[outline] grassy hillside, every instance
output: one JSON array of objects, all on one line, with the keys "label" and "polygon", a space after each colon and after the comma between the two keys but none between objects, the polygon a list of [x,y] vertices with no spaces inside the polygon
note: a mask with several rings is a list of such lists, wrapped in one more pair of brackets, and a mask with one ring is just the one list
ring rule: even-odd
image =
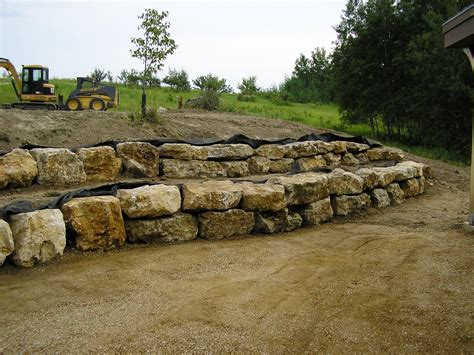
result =
[{"label": "grassy hillside", "polygon": [[[337,104],[304,104],[292,103],[288,105],[278,105],[266,99],[258,98],[256,102],[238,102],[236,94],[224,94],[220,96],[222,100],[221,110],[235,113],[294,121],[320,128],[334,129],[356,135],[361,135],[371,138],[371,131],[369,126],[364,124],[352,125],[345,125],[340,119]],[[166,88],[154,88],[147,90],[147,105],[153,107],[162,107],[174,110],[177,106],[177,96],[182,96],[184,100],[198,96],[200,91],[176,92]],[[404,145],[393,141],[382,141],[386,144],[399,147],[409,152],[431,158],[463,164],[468,163],[465,158],[440,148],[432,149]],[[134,88],[117,85],[120,93],[121,105],[116,110],[128,112],[138,112],[140,108],[141,88]],[[0,79],[0,104],[18,101],[9,81],[5,79]],[[70,92],[75,89],[75,80],[57,79],[52,81],[56,86],[57,92],[67,98]]]}]

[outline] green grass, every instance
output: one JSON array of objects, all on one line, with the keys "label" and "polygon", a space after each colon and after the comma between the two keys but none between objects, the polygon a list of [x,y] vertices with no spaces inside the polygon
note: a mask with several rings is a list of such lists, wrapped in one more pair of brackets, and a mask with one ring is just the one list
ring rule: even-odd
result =
[{"label": "green grass", "polygon": [[[337,105],[333,104],[308,104],[292,103],[288,105],[278,105],[259,96],[255,102],[242,102],[237,100],[237,94],[224,94],[220,96],[222,100],[221,110],[227,112],[286,120],[302,123],[317,128],[323,128],[341,131],[355,135],[360,135],[373,138],[369,125],[364,124],[352,125],[346,125],[341,120]],[[444,161],[460,165],[469,164],[469,160],[462,155],[439,148],[428,148],[405,145],[399,142],[381,140],[383,144],[398,147],[408,152],[425,157]],[[163,107],[169,109],[177,109],[177,96],[182,96],[185,101],[190,98],[198,96],[200,91],[176,92],[166,88],[152,88],[147,91],[147,105],[154,108]],[[139,112],[141,103],[141,89],[136,87],[128,87],[118,84],[120,95],[120,106],[116,110],[124,112]],[[0,78],[0,104],[18,101],[8,80]],[[56,79],[51,81],[56,87],[57,93],[63,95],[65,100],[75,88],[76,80],[64,79]]]}]

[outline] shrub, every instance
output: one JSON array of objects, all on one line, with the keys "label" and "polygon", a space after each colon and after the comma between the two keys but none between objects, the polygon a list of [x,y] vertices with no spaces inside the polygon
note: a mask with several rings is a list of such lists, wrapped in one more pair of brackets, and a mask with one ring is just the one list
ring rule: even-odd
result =
[{"label": "shrub", "polygon": [[173,69],[169,69],[169,72],[167,76],[163,79],[163,83],[167,84],[168,85],[172,88],[177,91],[189,91],[191,88],[189,81],[187,72],[183,69],[179,70]]},{"label": "shrub", "polygon": [[200,90],[213,90],[219,93],[230,93],[233,91],[231,86],[226,84],[226,79],[219,79],[218,76],[215,76],[210,73],[204,76],[201,76],[192,81],[196,88]]},{"label": "shrub", "polygon": [[216,110],[220,107],[220,99],[218,91],[212,90],[203,90],[200,96],[196,98],[186,100],[186,107],[203,109],[211,111]]}]

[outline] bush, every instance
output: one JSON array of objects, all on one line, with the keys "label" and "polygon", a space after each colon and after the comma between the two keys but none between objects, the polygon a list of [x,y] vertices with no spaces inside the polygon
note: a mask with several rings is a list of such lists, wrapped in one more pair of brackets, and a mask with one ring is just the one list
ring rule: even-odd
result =
[{"label": "bush", "polygon": [[257,87],[256,80],[257,80],[256,76],[251,76],[248,78],[243,78],[241,83],[238,86],[239,91],[240,89],[241,94],[250,96],[254,95],[261,90]]},{"label": "bush", "polygon": [[159,111],[157,107],[153,107],[147,106],[145,111],[145,115],[143,118],[141,110],[137,110],[129,113],[128,117],[132,123],[137,125],[142,124],[145,122],[158,123],[160,119]]},{"label": "bush", "polygon": [[255,95],[251,95],[240,93],[239,95],[238,93],[237,99],[238,101],[249,102],[254,102],[256,101],[256,97]]},{"label": "bush", "polygon": [[185,105],[186,107],[203,109],[211,111],[219,109],[220,105],[220,100],[219,93],[214,90],[203,90],[200,96],[196,98],[187,100]]}]

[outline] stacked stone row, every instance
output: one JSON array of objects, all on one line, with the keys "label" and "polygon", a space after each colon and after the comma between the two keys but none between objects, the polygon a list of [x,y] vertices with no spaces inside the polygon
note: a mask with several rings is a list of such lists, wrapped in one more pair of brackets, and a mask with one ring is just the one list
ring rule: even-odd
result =
[{"label": "stacked stone row", "polygon": [[401,203],[407,198],[423,193],[425,185],[424,164],[406,161],[390,167],[364,168],[351,172],[338,168],[329,173],[306,172],[297,174],[271,177],[264,183],[221,181],[188,182],[179,186],[161,184],[144,186],[132,189],[120,189],[115,196],[103,196],[74,198],[59,209],[48,209],[14,215],[7,222],[0,220],[0,264],[9,253],[14,263],[20,266],[30,267],[37,263],[44,263],[63,253],[67,237],[77,250],[107,250],[121,247],[126,243],[156,243],[190,241],[198,238],[212,240],[227,238],[254,233],[274,233],[291,231],[304,226],[313,226],[329,221],[335,216],[344,216],[373,206],[379,208]]},{"label": "stacked stone row", "polygon": [[0,158],[0,189],[10,187],[26,187],[34,183],[47,186],[73,186],[87,182],[108,182],[117,180],[120,175],[139,178],[155,178],[159,176],[167,178],[190,178],[243,177],[251,175],[309,171],[319,167],[334,166],[357,166],[371,161],[384,159],[399,160],[403,159],[403,151],[391,148],[377,148],[369,149],[368,145],[351,142],[338,141],[329,143],[321,141],[307,141],[282,145],[268,144],[255,149],[245,144],[218,144],[207,146],[195,146],[188,144],[164,144],[158,147],[142,142],[128,142],[117,144],[116,149],[107,146],[80,148],[74,152],[64,148],[39,148],[28,150],[17,148]]}]

